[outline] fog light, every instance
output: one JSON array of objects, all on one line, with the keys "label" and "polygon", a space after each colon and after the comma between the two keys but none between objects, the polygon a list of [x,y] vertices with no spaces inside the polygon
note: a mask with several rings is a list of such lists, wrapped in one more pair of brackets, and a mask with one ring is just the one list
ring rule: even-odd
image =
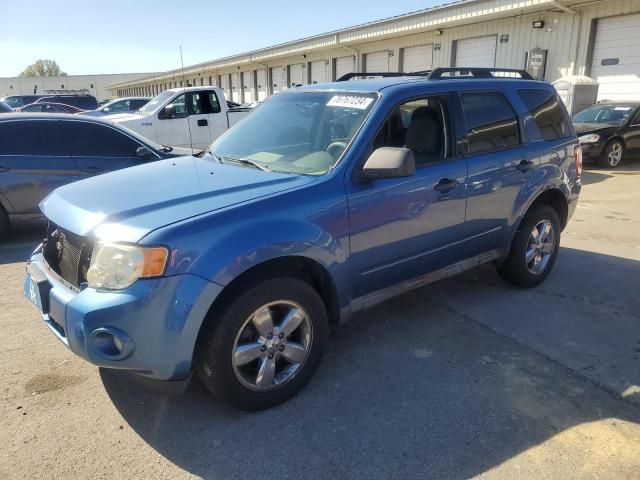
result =
[{"label": "fog light", "polygon": [[134,351],[134,342],[127,334],[120,330],[112,327],[102,327],[92,331],[90,335],[91,345],[94,351],[102,357],[109,360],[121,360],[128,357]]}]

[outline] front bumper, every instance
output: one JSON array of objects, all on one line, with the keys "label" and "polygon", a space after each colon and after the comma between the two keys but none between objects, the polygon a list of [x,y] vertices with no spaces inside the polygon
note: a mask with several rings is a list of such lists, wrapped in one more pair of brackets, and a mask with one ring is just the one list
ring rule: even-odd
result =
[{"label": "front bumper", "polygon": [[68,287],[44,262],[41,253],[36,249],[26,269],[46,279],[46,288],[42,290],[46,297],[42,300],[46,313],[40,312],[45,323],[56,337],[77,355],[98,366],[125,370],[156,380],[181,380],[189,377],[194,348],[201,325],[213,301],[222,290],[222,286],[190,274],[140,280],[127,289],[115,292],[86,288],[78,292]]},{"label": "front bumper", "polygon": [[581,144],[583,155],[583,161],[587,163],[595,162],[602,156],[605,144],[604,142],[599,142],[595,143],[587,143]]}]

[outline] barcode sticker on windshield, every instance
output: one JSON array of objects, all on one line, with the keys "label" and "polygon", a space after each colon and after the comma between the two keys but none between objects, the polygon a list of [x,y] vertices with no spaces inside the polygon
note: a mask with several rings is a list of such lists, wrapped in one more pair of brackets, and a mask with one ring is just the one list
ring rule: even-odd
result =
[{"label": "barcode sticker on windshield", "polygon": [[365,109],[369,106],[373,99],[369,97],[353,95],[334,95],[331,99],[327,104],[327,106],[346,107],[348,108]]}]

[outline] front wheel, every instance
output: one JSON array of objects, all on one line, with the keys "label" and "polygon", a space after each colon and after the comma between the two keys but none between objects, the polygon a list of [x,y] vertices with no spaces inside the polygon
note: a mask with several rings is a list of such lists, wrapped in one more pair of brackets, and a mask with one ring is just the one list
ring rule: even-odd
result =
[{"label": "front wheel", "polygon": [[526,288],[537,286],[549,275],[555,263],[558,254],[560,239],[560,223],[558,215],[554,209],[547,205],[541,205],[529,211],[523,219],[513,241],[509,255],[503,264],[499,267],[498,271],[503,278],[514,285]]},{"label": "front wheel", "polygon": [[614,168],[618,167],[621,163],[623,158],[624,152],[624,146],[621,141],[617,140],[611,140],[605,147],[602,156],[599,160],[599,166],[606,168]]},{"label": "front wheel", "polygon": [[312,376],[319,364],[324,352],[328,337],[328,320],[325,307],[320,296],[307,282],[293,278],[277,278],[263,281],[249,288],[232,300],[218,312],[212,312],[212,323],[206,326],[199,339],[193,366],[204,385],[219,398],[232,406],[245,410],[260,410],[274,406],[287,400],[298,392]]}]

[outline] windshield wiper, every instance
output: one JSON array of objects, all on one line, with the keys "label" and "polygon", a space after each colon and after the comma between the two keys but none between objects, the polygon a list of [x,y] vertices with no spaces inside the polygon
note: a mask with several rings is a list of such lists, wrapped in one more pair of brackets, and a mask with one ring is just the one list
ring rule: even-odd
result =
[{"label": "windshield wiper", "polygon": [[250,159],[237,158],[225,156],[221,156],[223,157],[218,157],[220,161],[227,161],[232,162],[239,163],[243,165],[248,166],[264,171],[273,171],[265,165]]}]

